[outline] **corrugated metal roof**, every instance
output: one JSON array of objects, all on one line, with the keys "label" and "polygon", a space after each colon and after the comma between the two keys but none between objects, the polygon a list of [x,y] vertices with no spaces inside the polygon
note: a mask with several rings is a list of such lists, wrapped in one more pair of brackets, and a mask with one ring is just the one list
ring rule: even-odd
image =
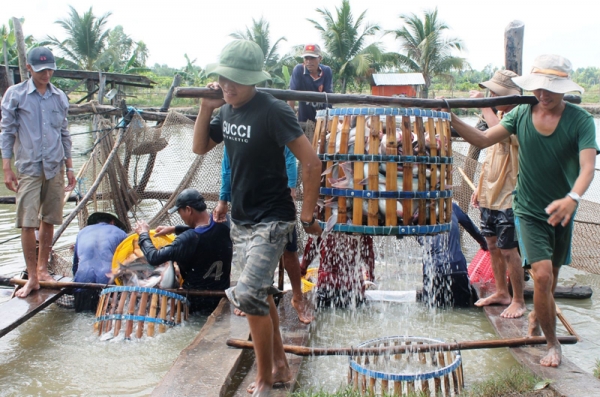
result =
[{"label": "corrugated metal roof", "polygon": [[387,73],[383,74],[372,74],[373,80],[376,86],[380,86],[384,85],[388,86],[393,85],[393,86],[414,85],[424,85],[425,83],[424,79],[421,73]]}]

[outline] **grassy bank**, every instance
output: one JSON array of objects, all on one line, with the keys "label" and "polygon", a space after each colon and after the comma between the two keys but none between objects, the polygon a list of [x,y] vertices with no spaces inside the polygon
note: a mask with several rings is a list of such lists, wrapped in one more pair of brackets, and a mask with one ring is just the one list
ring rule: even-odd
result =
[{"label": "grassy bank", "polygon": [[[537,384],[538,387],[546,383],[522,366],[513,366],[507,370],[495,373],[485,380],[471,384],[461,395],[468,397],[486,397],[509,396],[553,397],[557,395],[547,387],[540,390],[535,390]],[[321,391],[303,391],[292,394],[293,397],[361,397],[360,393],[352,390],[349,386],[339,390],[334,393],[330,393]],[[412,393],[410,397],[424,397],[425,395],[421,393]]]}]

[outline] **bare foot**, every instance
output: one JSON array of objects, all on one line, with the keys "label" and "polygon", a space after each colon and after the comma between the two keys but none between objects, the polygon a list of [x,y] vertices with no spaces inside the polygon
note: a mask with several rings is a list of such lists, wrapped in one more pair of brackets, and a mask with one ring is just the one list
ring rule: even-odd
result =
[{"label": "bare foot", "polygon": [[234,313],[235,315],[244,317],[247,315],[244,312],[239,309],[235,308],[234,309]]},{"label": "bare foot", "polygon": [[534,311],[531,311],[528,317],[529,322],[528,329],[527,337],[537,336],[541,336],[541,331],[540,327],[539,322]]},{"label": "bare foot", "polygon": [[311,311],[310,303],[302,297],[298,300],[292,297],[291,303],[294,308],[297,312],[300,322],[306,324],[310,324],[314,318]]},{"label": "bare foot", "polygon": [[497,293],[494,293],[494,294],[486,298],[479,299],[474,305],[478,307],[481,307],[491,305],[509,305],[511,302],[512,298],[508,295],[501,295]]},{"label": "bare foot", "polygon": [[252,397],[269,397],[270,391],[273,389],[265,385],[261,389],[257,389],[256,382],[252,382],[247,388],[246,391],[252,395]]},{"label": "bare foot", "polygon": [[521,303],[515,302],[513,301],[501,314],[500,316],[504,318],[518,318],[522,316],[526,311],[526,307],[524,303],[525,302]]},{"label": "bare foot", "polygon": [[40,286],[38,281],[33,279],[29,279],[26,284],[15,293],[15,297],[16,296],[20,298],[26,298],[31,292],[35,290],[39,290]]},{"label": "bare foot", "polygon": [[561,362],[562,353],[560,344],[558,344],[549,348],[547,355],[543,357],[540,361],[540,365],[547,367],[558,367]]},{"label": "bare foot", "polygon": [[38,269],[37,274],[38,280],[41,281],[50,281],[52,282],[56,280],[50,274],[47,270],[42,271]]},{"label": "bare foot", "polygon": [[[283,388],[289,385],[292,380],[292,375],[289,368],[283,368],[279,370],[273,372],[273,383],[272,388],[274,389]],[[257,391],[256,386],[256,382],[252,382],[247,388],[247,392],[252,394],[253,397]],[[268,393],[263,395],[267,397]],[[263,394],[257,394],[262,396]]]}]

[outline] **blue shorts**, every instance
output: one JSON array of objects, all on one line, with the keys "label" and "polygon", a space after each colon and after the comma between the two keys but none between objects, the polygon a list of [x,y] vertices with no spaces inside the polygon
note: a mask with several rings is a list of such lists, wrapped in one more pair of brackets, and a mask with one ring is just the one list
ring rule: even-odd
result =
[{"label": "blue shorts", "polygon": [[237,225],[232,222],[231,235],[235,253],[234,261],[243,269],[236,286],[230,288],[225,291],[228,298],[233,305],[247,314],[265,316],[269,315],[268,295],[276,294],[280,291],[273,286],[274,274],[286,245],[291,241],[295,222],[275,221],[277,222],[261,223],[253,225]]}]

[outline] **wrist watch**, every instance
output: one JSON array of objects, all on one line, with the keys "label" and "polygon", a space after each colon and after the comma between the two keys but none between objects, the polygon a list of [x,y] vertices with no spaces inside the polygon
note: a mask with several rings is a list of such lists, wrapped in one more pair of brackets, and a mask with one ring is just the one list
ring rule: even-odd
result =
[{"label": "wrist watch", "polygon": [[314,215],[313,214],[312,220],[310,222],[306,222],[301,220],[301,223],[304,228],[307,228],[311,226],[315,223],[316,219]]},{"label": "wrist watch", "polygon": [[576,193],[574,192],[569,192],[567,195],[567,197],[569,197],[574,200],[578,205],[581,197]]}]

